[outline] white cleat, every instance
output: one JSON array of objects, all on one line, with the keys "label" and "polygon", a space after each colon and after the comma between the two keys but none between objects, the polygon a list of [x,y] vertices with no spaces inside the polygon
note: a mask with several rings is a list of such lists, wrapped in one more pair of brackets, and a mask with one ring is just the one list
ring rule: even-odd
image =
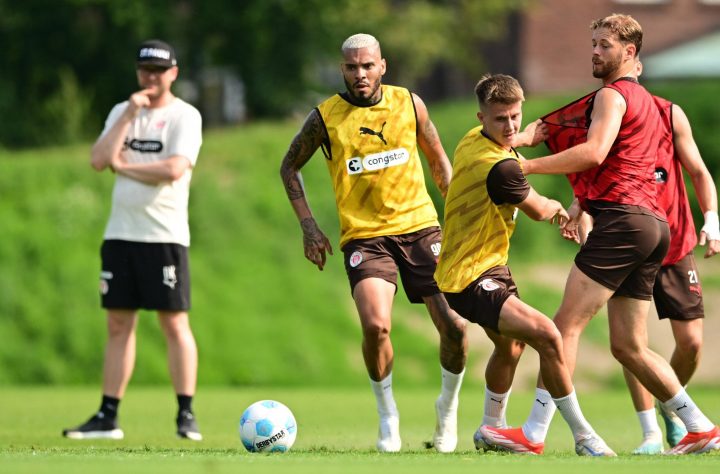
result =
[{"label": "white cleat", "polygon": [[594,433],[588,437],[576,441],[575,450],[579,456],[617,456],[613,450],[609,448],[602,438]]},{"label": "white cleat", "polygon": [[399,417],[397,416],[381,417],[380,420],[378,434],[378,438],[376,446],[379,452],[399,452],[402,445],[399,430]]},{"label": "white cleat", "polygon": [[452,453],[456,448],[458,440],[457,435],[457,403],[455,403],[453,408],[444,407],[440,402],[440,397],[435,401],[436,423],[435,431],[433,435],[433,445],[436,450],[441,453]]}]

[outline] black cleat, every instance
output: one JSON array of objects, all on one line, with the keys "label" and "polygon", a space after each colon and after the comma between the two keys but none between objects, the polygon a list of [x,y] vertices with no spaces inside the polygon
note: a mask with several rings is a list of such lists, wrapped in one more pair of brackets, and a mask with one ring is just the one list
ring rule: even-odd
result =
[{"label": "black cleat", "polygon": [[195,441],[202,441],[202,435],[199,430],[197,422],[193,413],[187,410],[183,410],[178,413],[176,420],[177,426],[177,436],[180,438],[189,439]]},{"label": "black cleat", "polygon": [[63,430],[63,436],[72,439],[113,439],[118,440],[123,439],[124,435],[123,431],[118,427],[116,419],[107,419],[101,411],[94,415],[86,422],[76,427]]}]

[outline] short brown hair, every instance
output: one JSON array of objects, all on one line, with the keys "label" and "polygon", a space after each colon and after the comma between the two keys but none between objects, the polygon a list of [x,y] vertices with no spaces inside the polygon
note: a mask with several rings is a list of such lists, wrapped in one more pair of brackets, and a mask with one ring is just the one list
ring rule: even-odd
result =
[{"label": "short brown hair", "polygon": [[639,54],[642,46],[643,34],[642,27],[634,18],[629,15],[614,13],[606,17],[595,20],[591,23],[590,28],[593,31],[600,28],[605,28],[617,35],[619,40],[625,44],[631,43],[635,45],[637,55]]},{"label": "short brown hair", "polygon": [[480,79],[475,88],[475,92],[480,107],[493,103],[498,103],[506,105],[510,105],[519,102],[524,101],[524,93],[518,81],[511,76],[502,74],[486,74]]}]

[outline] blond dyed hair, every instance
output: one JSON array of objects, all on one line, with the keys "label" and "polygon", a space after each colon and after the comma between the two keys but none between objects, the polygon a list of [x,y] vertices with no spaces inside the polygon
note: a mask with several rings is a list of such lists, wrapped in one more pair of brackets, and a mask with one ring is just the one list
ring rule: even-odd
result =
[{"label": "blond dyed hair", "polygon": [[379,47],[380,45],[378,40],[373,36],[369,34],[363,33],[359,33],[351,36],[346,39],[343,43],[341,49],[342,52],[352,49],[357,49],[373,47]]}]

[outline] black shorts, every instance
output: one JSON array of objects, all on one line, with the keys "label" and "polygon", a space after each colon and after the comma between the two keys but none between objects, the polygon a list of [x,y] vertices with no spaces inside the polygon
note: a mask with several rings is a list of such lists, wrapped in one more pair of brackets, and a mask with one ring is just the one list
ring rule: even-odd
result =
[{"label": "black shorts", "polygon": [[441,229],[437,226],[406,234],[352,240],[343,247],[345,266],[352,292],[359,281],[372,277],[381,278],[397,286],[397,274],[399,270],[405,292],[411,303],[423,303],[423,297],[441,293],[434,279],[434,274],[437,264],[442,237]]},{"label": "black shorts", "polygon": [[651,215],[630,213],[612,210],[605,210],[596,215],[593,228],[587,240],[576,256],[575,265],[587,276],[598,283],[614,291],[614,295],[649,301],[652,297],[655,278],[668,249],[670,239],[668,223]]},{"label": "black shorts", "polygon": [[478,278],[460,293],[453,293],[443,292],[450,307],[461,316],[470,321],[492,330],[499,334],[498,326],[501,309],[508,298],[513,295],[519,298],[518,289],[507,266],[497,266],[486,271]]},{"label": "black shorts", "polygon": [[697,268],[694,256],[691,252],[676,263],[664,266],[658,272],[653,290],[653,298],[658,315],[660,319],[669,319],[682,321],[696,319],[704,317],[704,309],[701,284],[698,275]]},{"label": "black shorts", "polygon": [[101,307],[108,309],[143,309],[165,311],[186,311],[190,309],[190,280],[188,252],[187,247],[178,244],[133,242],[118,240],[105,240],[101,248],[102,270],[100,276]]}]

